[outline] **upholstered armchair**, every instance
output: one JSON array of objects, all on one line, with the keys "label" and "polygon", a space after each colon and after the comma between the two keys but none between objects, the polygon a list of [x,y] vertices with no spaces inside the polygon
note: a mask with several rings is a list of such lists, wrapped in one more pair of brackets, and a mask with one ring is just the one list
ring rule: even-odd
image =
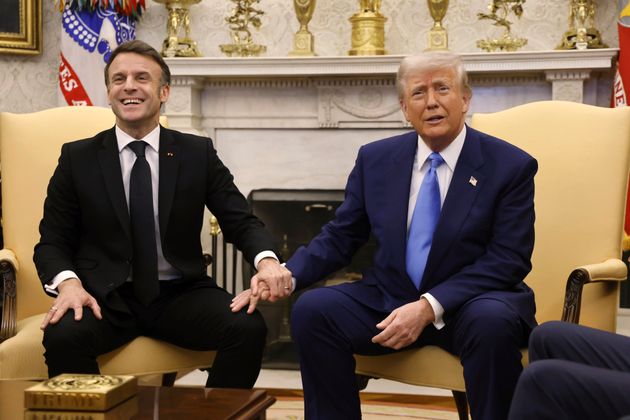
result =
[{"label": "upholstered armchair", "polygon": [[[52,299],[44,293],[33,262],[33,248],[39,237],[38,226],[41,219],[48,182],[56,166],[62,143],[91,136],[114,125],[114,116],[110,109],[94,107],[62,107],[29,114],[0,113],[0,154],[2,194],[2,224],[4,232],[4,249],[0,251],[0,269],[3,285],[2,323],[0,330],[0,379],[47,379],[47,368],[44,361],[42,340],[43,334],[39,327],[45,313],[52,304]],[[167,343],[145,337],[139,337],[121,348],[99,357],[98,361],[102,374],[130,374],[138,376],[164,374],[163,384],[172,384],[177,374],[208,366],[209,360],[213,360],[215,352],[186,350]]]},{"label": "upholstered armchair", "polygon": [[[538,323],[559,319],[615,332],[620,282],[627,278],[627,268],[620,258],[630,151],[630,108],[610,109],[563,101],[547,101],[527,104],[492,114],[475,114],[472,118],[472,127],[504,139],[527,151],[539,161],[539,171],[535,178],[536,238],[532,260],[533,268],[525,282],[535,290]],[[427,347],[384,356],[355,356],[357,373],[370,377],[385,378],[412,384],[453,390],[461,419],[468,419],[468,412],[462,367],[458,358],[436,347]],[[523,349],[523,363],[527,364],[527,349]]]}]

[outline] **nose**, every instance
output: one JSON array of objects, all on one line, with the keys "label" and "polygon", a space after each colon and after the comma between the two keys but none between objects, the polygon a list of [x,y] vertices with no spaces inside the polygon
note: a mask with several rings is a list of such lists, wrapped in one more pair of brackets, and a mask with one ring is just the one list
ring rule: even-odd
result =
[{"label": "nose", "polygon": [[431,109],[438,107],[437,96],[434,89],[428,89],[427,92],[427,106],[430,110]]},{"label": "nose", "polygon": [[130,76],[126,78],[123,87],[126,90],[133,90],[135,89],[135,85],[134,78]]}]

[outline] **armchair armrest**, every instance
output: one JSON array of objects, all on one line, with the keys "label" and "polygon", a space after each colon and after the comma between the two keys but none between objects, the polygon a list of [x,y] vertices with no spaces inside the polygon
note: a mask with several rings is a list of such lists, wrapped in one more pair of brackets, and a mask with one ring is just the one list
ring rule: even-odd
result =
[{"label": "armchair armrest", "polygon": [[628,275],[627,267],[624,262],[619,259],[609,259],[604,262],[586,265],[579,267],[572,271],[567,280],[562,319],[564,321],[575,323],[579,322],[583,286],[589,283],[608,281],[620,282],[626,280]]},{"label": "armchair armrest", "polygon": [[0,279],[2,282],[2,316],[0,326],[0,343],[16,334],[17,315],[16,298],[16,273],[18,269],[18,263],[17,258],[13,251],[3,248],[0,252]]}]

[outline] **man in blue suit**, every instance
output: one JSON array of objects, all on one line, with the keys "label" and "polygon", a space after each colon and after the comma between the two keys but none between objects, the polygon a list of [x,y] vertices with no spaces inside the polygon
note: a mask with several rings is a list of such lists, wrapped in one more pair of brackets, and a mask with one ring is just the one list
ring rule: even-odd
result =
[{"label": "man in blue suit", "polygon": [[[306,291],[294,305],[291,321],[293,338],[299,349],[307,419],[344,420],[361,418],[353,354],[376,355],[433,344],[461,357],[473,419],[505,419],[521,368],[520,348],[526,346],[529,333],[536,323],[533,291],[522,281],[531,269],[530,259],[534,242],[534,178],[538,162],[519,148],[464,125],[472,93],[460,58],[450,53],[429,53],[403,59],[396,79],[402,112],[416,131],[364,145],[360,150],[346,187],[345,199],[335,217],[309,245],[298,249],[286,265],[293,275],[296,289],[303,289],[348,264],[353,255],[372,233],[378,244],[373,265],[365,271],[361,281]],[[259,298],[274,300],[281,290],[254,277],[250,297],[247,292],[234,299],[234,310],[250,303],[250,311]],[[438,213],[431,217],[422,208],[433,198]],[[427,196],[426,183],[435,191]]]},{"label": "man in blue suit", "polygon": [[551,321],[541,325],[534,330],[530,338],[529,347],[529,364],[518,381],[508,420],[571,420],[575,419],[588,420],[615,420],[619,419],[630,420],[630,400],[627,395],[630,384],[630,338],[625,336],[580,325],[559,321]]}]

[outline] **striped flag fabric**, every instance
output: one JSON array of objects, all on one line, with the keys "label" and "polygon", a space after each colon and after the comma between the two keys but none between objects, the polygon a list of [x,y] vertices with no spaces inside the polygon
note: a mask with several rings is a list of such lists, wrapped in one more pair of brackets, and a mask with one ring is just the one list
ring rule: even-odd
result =
[{"label": "striped flag fabric", "polygon": [[[618,19],[617,23],[619,42],[619,57],[613,85],[612,107],[624,107],[628,105],[630,91],[630,0],[620,0],[618,3]],[[626,214],[625,218],[623,247],[626,251],[630,250],[630,179],[629,181],[626,208]]]},{"label": "striped flag fabric", "polygon": [[59,73],[59,101],[61,105],[80,106],[107,106],[107,96],[104,81],[103,71],[111,52],[121,43],[135,38],[135,24],[145,6],[143,0],[61,0],[58,5],[62,14],[61,43]]}]

